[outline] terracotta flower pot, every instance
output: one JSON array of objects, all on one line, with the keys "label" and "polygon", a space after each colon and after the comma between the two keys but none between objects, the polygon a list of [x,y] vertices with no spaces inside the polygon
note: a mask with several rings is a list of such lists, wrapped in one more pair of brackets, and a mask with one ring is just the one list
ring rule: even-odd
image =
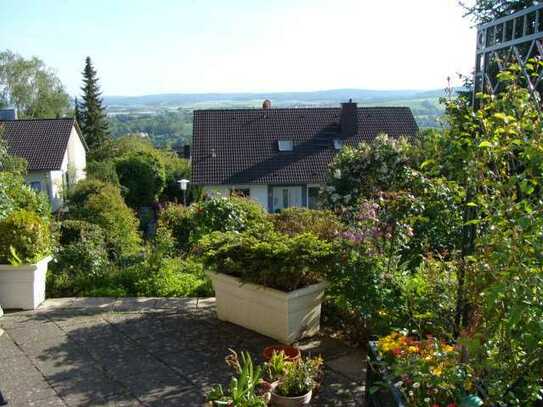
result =
[{"label": "terracotta flower pot", "polygon": [[263,356],[266,362],[270,360],[274,352],[278,353],[282,352],[286,355],[286,360],[290,362],[298,360],[301,358],[301,353],[299,349],[293,346],[285,345],[272,345],[264,348],[263,352]]},{"label": "terracotta flower pot", "polygon": [[272,391],[271,398],[271,405],[277,407],[297,407],[306,406],[310,403],[312,396],[312,392],[311,390],[304,395],[295,397],[289,397],[281,396]]}]

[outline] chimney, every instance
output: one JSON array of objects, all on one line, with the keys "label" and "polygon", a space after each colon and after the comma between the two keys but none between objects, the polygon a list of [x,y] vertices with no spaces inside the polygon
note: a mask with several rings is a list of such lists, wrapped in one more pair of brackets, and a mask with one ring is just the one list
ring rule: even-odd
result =
[{"label": "chimney", "polygon": [[357,103],[353,103],[351,98],[348,103],[341,103],[340,129],[342,137],[350,137],[358,133],[358,118]]},{"label": "chimney", "polygon": [[262,108],[266,110],[271,109],[272,105],[271,101],[268,99],[266,99],[263,101]]},{"label": "chimney", "polygon": [[17,110],[14,108],[8,108],[4,109],[0,109],[0,120],[17,120]]}]

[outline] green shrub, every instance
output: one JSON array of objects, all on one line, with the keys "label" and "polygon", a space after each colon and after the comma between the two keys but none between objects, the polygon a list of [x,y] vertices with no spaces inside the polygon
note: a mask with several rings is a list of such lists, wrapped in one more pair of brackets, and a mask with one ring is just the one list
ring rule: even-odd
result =
[{"label": "green shrub", "polygon": [[59,234],[59,241],[60,245],[53,261],[49,264],[48,281],[48,295],[52,297],[71,296],[76,296],[90,287],[98,280],[104,277],[108,271],[110,266],[105,241],[104,233],[99,226],[83,221],[67,220],[61,223]]},{"label": "green shrub", "polygon": [[70,196],[69,209],[69,215],[71,219],[82,220],[100,226],[104,233],[107,248],[110,258],[117,260],[125,256],[137,254],[141,249],[141,238],[138,231],[138,221],[131,209],[126,206],[118,188],[112,185],[96,180],[89,180],[78,183]]},{"label": "green shrub", "polygon": [[158,270],[154,272],[149,273],[143,278],[136,282],[135,286],[137,295],[144,296],[170,297],[195,296],[209,296],[213,294],[208,280],[204,274],[202,264],[191,259],[183,260],[176,258],[170,258],[162,260]]},{"label": "green shrub", "polygon": [[117,160],[115,164],[120,184],[127,189],[125,197],[128,205],[133,208],[138,208],[144,206],[150,206],[155,202],[165,186],[165,169],[163,163],[158,155],[148,152],[137,152],[126,155]]},{"label": "green shrub", "polygon": [[192,207],[185,207],[181,205],[169,204],[161,211],[159,218],[157,232],[157,237],[161,236],[164,233],[169,233],[175,240],[175,248],[181,251],[186,251],[190,249],[191,234],[194,228],[194,212]]},{"label": "green shrub", "polygon": [[36,213],[44,219],[50,219],[51,208],[47,196],[43,193],[38,193],[25,184],[22,176],[8,172],[0,171],[0,219],[4,219],[13,211],[19,209],[23,209]]},{"label": "green shrub", "polygon": [[50,228],[48,223],[43,220],[38,214],[29,211],[25,209],[19,209],[10,213],[7,217],[0,221],[0,263],[32,263],[40,260],[50,253],[52,245]]},{"label": "green shrub", "polygon": [[274,229],[264,210],[257,202],[242,197],[217,197],[201,202],[195,203],[187,208],[180,205],[171,204],[165,207],[159,217],[159,227],[169,230],[176,241],[176,248],[183,251],[188,251],[204,236],[216,231],[225,232],[229,231],[258,233]]},{"label": "green shrub", "polygon": [[193,223],[195,228],[193,232],[195,236],[192,240],[195,242],[201,237],[212,232],[217,231],[225,232],[232,231],[236,232],[251,231],[271,230],[273,226],[267,217],[267,214],[259,203],[250,199],[236,196],[228,197],[215,197],[193,205],[194,217]]},{"label": "green shrub", "polygon": [[88,179],[93,179],[98,180],[109,183],[115,185],[120,185],[119,178],[116,170],[114,161],[110,160],[105,161],[91,161],[87,163],[87,168],[86,168]]},{"label": "green shrub", "polygon": [[272,221],[276,230],[281,233],[287,234],[293,236],[298,234],[310,232],[323,240],[330,241],[336,238],[339,233],[344,230],[344,226],[333,212],[325,210],[314,210],[303,208],[288,208],[283,210],[279,213],[270,215]]},{"label": "green shrub", "polygon": [[232,275],[246,281],[285,291],[290,291],[313,284],[322,280],[326,272],[334,263],[331,244],[320,240],[312,234],[302,234],[291,237],[273,232],[264,233],[257,236],[248,232],[215,232],[202,238],[198,245],[198,250],[203,254],[204,264],[217,272]]}]

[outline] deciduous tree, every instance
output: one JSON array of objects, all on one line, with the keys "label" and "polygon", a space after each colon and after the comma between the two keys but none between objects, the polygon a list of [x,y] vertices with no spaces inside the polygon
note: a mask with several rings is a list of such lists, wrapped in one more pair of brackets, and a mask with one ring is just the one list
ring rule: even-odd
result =
[{"label": "deciduous tree", "polygon": [[62,83],[53,70],[45,65],[43,61],[36,57],[26,59],[11,51],[0,52],[0,106],[14,106],[18,111],[19,118],[49,118],[62,117],[70,111],[69,97],[64,88]]}]

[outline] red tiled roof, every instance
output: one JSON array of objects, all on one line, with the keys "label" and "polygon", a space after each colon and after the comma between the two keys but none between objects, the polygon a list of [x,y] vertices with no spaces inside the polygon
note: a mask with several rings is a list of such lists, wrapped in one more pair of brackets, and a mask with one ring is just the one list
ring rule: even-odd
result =
[{"label": "red tiled roof", "polygon": [[37,119],[0,121],[0,128],[3,128],[0,133],[7,143],[9,152],[13,155],[25,158],[28,162],[28,169],[31,171],[44,170],[60,170],[66,150],[71,132],[75,124],[74,118],[62,118],[60,119]]},{"label": "red tiled roof", "polygon": [[[413,137],[419,129],[409,108],[399,107],[364,107],[357,109],[358,131],[354,136],[342,137],[339,127],[341,108],[240,109],[230,110],[198,110],[194,112],[192,164],[192,171],[193,182],[198,185],[240,184],[248,183],[267,184],[301,184],[322,183],[325,178],[328,165],[337,152],[334,148],[333,139],[342,138],[345,145],[356,145],[363,141],[372,141],[378,134],[385,133],[393,137],[405,136]],[[280,139],[294,141],[294,150],[290,152],[278,152],[277,143]]]}]

